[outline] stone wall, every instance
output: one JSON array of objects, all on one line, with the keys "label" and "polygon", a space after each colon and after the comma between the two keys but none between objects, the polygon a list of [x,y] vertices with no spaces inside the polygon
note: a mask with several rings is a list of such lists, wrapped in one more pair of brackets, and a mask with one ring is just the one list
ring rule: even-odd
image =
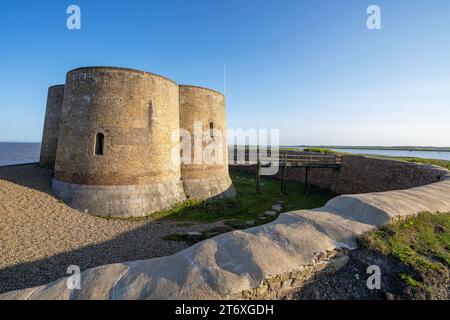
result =
[{"label": "stone wall", "polygon": [[[340,169],[320,168],[311,168],[309,171],[308,182],[313,185],[328,189],[337,194],[356,194],[406,189],[437,182],[444,173],[441,169],[427,165],[406,162],[393,160],[370,158],[362,156],[355,156],[349,155],[343,157],[343,162]],[[305,168],[292,168],[288,167],[286,173],[286,179],[292,181],[303,183],[305,182]],[[232,165],[231,168],[252,174],[256,173],[256,165]],[[274,177],[280,180],[281,176],[281,169]]]},{"label": "stone wall", "polygon": [[196,199],[228,198],[232,198],[236,196],[236,191],[229,176],[222,176],[214,177],[214,176],[210,178],[194,179],[181,180],[183,181],[183,187],[187,198]]},{"label": "stone wall", "polygon": [[107,216],[124,218],[133,217],[142,217],[174,205],[179,201],[186,200],[181,181],[170,181],[143,185],[115,186],[107,186],[83,185],[63,182],[53,179],[52,184],[53,191],[57,198],[64,200],[66,204],[84,213],[102,216]]},{"label": "stone wall", "polygon": [[343,163],[338,175],[331,188],[336,194],[357,194],[364,193],[406,189],[430,184],[438,181],[443,174],[443,170],[426,165],[392,160],[370,158],[361,156],[344,156]]}]

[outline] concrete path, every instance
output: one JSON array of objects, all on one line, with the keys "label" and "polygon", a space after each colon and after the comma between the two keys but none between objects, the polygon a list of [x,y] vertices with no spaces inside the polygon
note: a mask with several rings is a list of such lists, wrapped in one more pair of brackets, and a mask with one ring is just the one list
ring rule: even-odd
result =
[{"label": "concrete path", "polygon": [[229,232],[204,241],[171,256],[108,265],[86,270],[81,275],[81,290],[68,290],[65,278],[43,286],[2,294],[0,299],[218,299],[241,298],[275,298],[299,288],[318,273],[333,272],[344,265],[347,261],[346,250],[356,249],[356,237],[368,231],[388,223],[423,211],[438,212],[450,212],[450,173],[444,171],[440,182],[413,189],[356,195],[346,195],[337,197],[329,201],[325,207],[312,210],[301,210],[281,214],[278,219],[269,224],[240,231]]}]

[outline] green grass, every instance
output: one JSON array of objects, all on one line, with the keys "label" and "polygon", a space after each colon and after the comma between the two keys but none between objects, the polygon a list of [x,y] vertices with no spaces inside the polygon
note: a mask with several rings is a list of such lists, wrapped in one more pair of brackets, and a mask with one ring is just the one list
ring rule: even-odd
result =
[{"label": "green grass", "polygon": [[230,175],[237,192],[237,197],[234,199],[212,200],[203,201],[195,200],[190,200],[180,203],[169,209],[154,213],[148,217],[130,218],[128,220],[138,221],[145,219],[163,219],[177,221],[212,222],[224,220],[231,220],[230,223],[234,227],[242,226],[246,221],[254,220],[256,225],[266,223],[276,218],[257,219],[263,215],[265,211],[270,210],[273,204],[278,200],[285,201],[282,212],[300,209],[308,209],[321,207],[334,196],[329,192],[318,188],[310,187],[309,194],[305,194],[304,185],[299,183],[288,181],[286,183],[286,188],[287,194],[283,195],[280,191],[280,181],[272,178],[261,177],[261,194],[257,194],[255,190],[255,176],[248,174],[231,170]]},{"label": "green grass", "polygon": [[256,217],[265,211],[269,210],[274,203],[278,200],[285,201],[282,212],[300,209],[308,209],[321,207],[334,196],[329,192],[318,188],[310,187],[310,191],[309,195],[305,195],[305,186],[299,183],[290,181],[286,181],[286,195],[281,194],[280,189],[280,181],[272,178],[262,177],[261,181],[262,185],[262,194],[256,194],[255,189],[255,176],[236,171],[231,171],[230,173],[235,187],[237,191],[237,198],[240,208],[240,215],[245,219],[251,219]]},{"label": "green grass", "polygon": [[171,208],[150,215],[152,219],[168,219],[176,221],[212,222],[229,218],[233,218],[239,209],[239,205],[236,199],[225,199],[221,200],[211,200],[207,201],[195,200],[189,200],[182,202]]},{"label": "green grass", "polygon": [[412,287],[424,287],[424,284],[421,282],[413,278],[413,276],[409,274],[401,274],[401,279],[407,284]]},{"label": "green grass", "polygon": [[350,154],[352,153],[338,151],[324,148],[311,147],[309,148],[304,148],[303,151],[308,152],[312,152],[324,154],[334,154],[343,156],[346,155],[357,155],[355,154]]},{"label": "green grass", "polygon": [[309,148],[304,148],[303,151],[308,152],[322,153],[327,154],[337,154],[338,152],[328,149],[322,148],[313,147]]},{"label": "green grass", "polygon": [[407,274],[402,274],[402,279],[409,285],[415,287],[424,287],[430,289],[427,284],[432,277],[442,277],[443,274],[447,274],[450,267],[450,213],[444,213],[432,214],[428,213],[422,213],[415,217],[410,218],[405,221],[389,225],[365,235],[358,240],[363,247],[375,250],[385,255],[391,255],[395,257],[405,264],[413,268],[419,276],[420,279],[415,278],[411,275]]},{"label": "green grass", "polygon": [[281,147],[280,146],[279,151],[289,151],[298,152],[301,151],[297,148],[291,147]]}]

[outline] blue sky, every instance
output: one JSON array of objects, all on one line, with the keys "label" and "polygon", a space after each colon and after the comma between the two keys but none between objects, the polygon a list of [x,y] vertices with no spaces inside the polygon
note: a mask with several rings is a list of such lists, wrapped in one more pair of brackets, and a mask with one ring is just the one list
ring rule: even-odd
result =
[{"label": "blue sky", "polygon": [[[0,141],[41,141],[47,87],[64,82],[66,72],[75,67],[90,65],[109,65],[135,68],[161,74],[181,83],[200,85],[223,91],[223,63],[227,64],[227,119],[229,128],[280,129],[281,144],[400,145],[423,145],[450,146],[450,1],[446,0],[370,0],[316,0],[300,1],[244,0],[86,1],[17,1],[1,1],[0,9]],[[369,31],[366,27],[367,7],[372,4],[380,5],[382,17],[382,30]],[[66,8],[71,4],[79,5],[82,13],[82,30],[66,29]]]}]

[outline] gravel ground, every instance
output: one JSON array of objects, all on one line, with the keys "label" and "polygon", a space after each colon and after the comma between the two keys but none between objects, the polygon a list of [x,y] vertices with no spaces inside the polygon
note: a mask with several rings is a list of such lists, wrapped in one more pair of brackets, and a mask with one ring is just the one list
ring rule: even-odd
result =
[{"label": "gravel ground", "polygon": [[78,265],[82,270],[105,264],[170,255],[186,248],[188,244],[184,242],[167,241],[162,239],[166,235],[191,231],[204,231],[222,224],[194,224],[187,226],[186,223],[148,220],[142,221],[108,220],[83,214],[60,202],[50,194],[51,171],[34,165],[22,165],[20,166],[0,167],[0,293],[13,290],[44,284],[65,275],[68,265]]}]

